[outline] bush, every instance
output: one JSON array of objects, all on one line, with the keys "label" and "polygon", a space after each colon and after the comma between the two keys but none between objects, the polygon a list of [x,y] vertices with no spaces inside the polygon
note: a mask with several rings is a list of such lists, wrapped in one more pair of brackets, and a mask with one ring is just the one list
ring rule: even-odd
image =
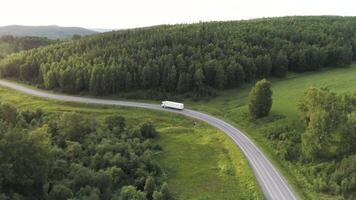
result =
[{"label": "bush", "polygon": [[124,186],[121,190],[119,197],[118,196],[117,200],[146,200],[146,196],[145,193],[142,192],[137,190],[135,187],[131,186]]},{"label": "bush", "polygon": [[6,103],[0,103],[0,120],[2,120],[8,123],[12,124],[16,122],[17,113],[17,109],[11,105]]},{"label": "bush", "polygon": [[157,132],[153,124],[149,122],[145,122],[147,123],[142,124],[140,128],[141,133],[144,138],[153,138],[157,136]]},{"label": "bush", "polygon": [[250,114],[254,119],[264,117],[268,115],[272,106],[272,96],[271,83],[265,79],[262,80],[257,82],[255,86],[252,89],[249,95],[250,101],[249,108]]},{"label": "bush", "polygon": [[49,198],[52,200],[57,200],[70,199],[73,195],[72,190],[67,187],[63,185],[54,185],[52,189],[49,194]]}]

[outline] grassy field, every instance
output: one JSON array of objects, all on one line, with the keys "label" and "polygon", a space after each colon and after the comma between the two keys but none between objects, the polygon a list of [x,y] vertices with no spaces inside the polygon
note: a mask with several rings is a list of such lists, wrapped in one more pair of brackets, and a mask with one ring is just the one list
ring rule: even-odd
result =
[{"label": "grassy field", "polygon": [[83,113],[95,117],[99,120],[108,115],[115,113],[119,113],[127,119],[128,123],[132,125],[147,120],[152,121],[157,127],[160,133],[160,137],[156,142],[162,146],[163,151],[156,155],[166,173],[166,177],[170,187],[179,199],[208,199],[217,200],[262,199],[262,195],[251,170],[246,160],[241,152],[228,137],[221,132],[205,123],[201,122],[194,125],[193,120],[176,114],[130,108],[125,108],[80,104],[41,99],[33,97],[0,87],[0,102],[8,102],[21,109],[34,109],[39,108],[49,112],[69,112],[73,111]]},{"label": "grassy field", "polygon": [[296,190],[300,195],[302,199],[309,199],[313,194],[310,193],[311,189],[306,180],[308,178],[299,174],[298,167],[284,162],[280,161],[275,153],[275,149],[270,145],[270,141],[265,138],[262,133],[263,128],[272,123],[298,123],[298,117],[297,106],[298,100],[306,89],[310,87],[326,87],[335,92],[339,93],[352,92],[356,92],[356,64],[353,64],[350,68],[328,69],[318,72],[299,74],[291,74],[285,79],[272,79],[273,99],[273,104],[272,111],[273,117],[262,119],[254,122],[249,118],[248,109],[248,95],[252,85],[246,85],[240,89],[236,89],[220,92],[216,98],[199,102],[189,101],[185,102],[187,107],[209,113],[224,119],[242,130],[259,145],[262,149],[280,169],[280,170],[289,180]]},{"label": "grassy field", "polygon": [[[285,79],[272,79],[273,99],[272,113],[280,114],[293,119],[297,119],[297,102],[305,90],[310,87],[326,87],[335,92],[340,93],[356,91],[356,64],[353,64],[350,68],[328,69],[321,72],[315,72],[299,74],[291,74]],[[195,102],[191,101],[186,103],[188,107],[194,108],[218,115],[233,119],[233,116],[229,117],[227,116],[230,115],[238,114],[247,109],[248,95],[252,85],[245,85],[243,88],[228,90],[219,93],[218,97],[207,101]]]}]

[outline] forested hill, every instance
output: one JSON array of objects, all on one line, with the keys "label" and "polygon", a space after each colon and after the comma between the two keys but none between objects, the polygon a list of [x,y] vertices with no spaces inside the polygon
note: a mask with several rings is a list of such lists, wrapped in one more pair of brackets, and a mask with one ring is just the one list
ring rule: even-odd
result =
[{"label": "forested hill", "polygon": [[35,37],[46,37],[52,39],[61,39],[70,38],[74,35],[80,35],[82,36],[89,35],[97,33],[96,31],[90,30],[84,28],[76,27],[71,27],[49,26],[28,26],[13,25],[9,26],[6,26],[0,27],[0,36],[9,35],[20,37],[30,36]]},{"label": "forested hill", "polygon": [[187,25],[167,25],[110,32],[61,43],[9,56],[0,63],[0,72],[2,77],[14,77],[20,80],[50,89],[58,88],[69,93],[90,92],[95,95],[116,94],[126,91],[139,90],[146,90],[173,93],[185,93],[190,92],[196,95],[208,95],[212,89],[221,89],[237,87],[244,83],[270,76],[279,77],[284,77],[288,70],[298,72],[317,70],[323,67],[341,67],[348,66],[356,57],[356,17],[343,17],[321,16],[319,17],[294,17],[272,18],[242,21],[200,23]]},{"label": "forested hill", "polygon": [[0,59],[1,59],[7,55],[12,53],[17,52],[24,50],[27,50],[55,43],[55,40],[51,40],[47,38],[39,37],[28,37],[30,36],[24,37],[16,37],[8,35],[9,36],[1,36],[0,39]]}]

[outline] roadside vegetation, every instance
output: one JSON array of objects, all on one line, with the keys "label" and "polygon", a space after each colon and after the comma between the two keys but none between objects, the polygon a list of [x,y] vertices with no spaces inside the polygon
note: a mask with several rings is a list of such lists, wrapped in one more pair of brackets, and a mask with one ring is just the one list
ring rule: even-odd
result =
[{"label": "roadside vegetation", "polygon": [[349,68],[337,69],[331,69],[305,74],[292,74],[286,79],[273,79],[271,83],[273,94],[273,105],[269,116],[257,119],[251,116],[249,109],[250,100],[249,95],[251,86],[246,86],[241,89],[222,91],[216,98],[197,102],[193,101],[186,103],[188,107],[203,111],[225,119],[245,131],[274,161],[304,199],[355,199],[356,170],[355,165],[355,157],[356,153],[354,147],[356,134],[354,116],[355,112],[356,72],[356,64]]},{"label": "roadside vegetation", "polygon": [[154,98],[173,97],[180,94],[197,98],[204,96],[214,96],[216,90],[240,87],[244,83],[271,77],[285,77],[288,71],[298,72],[315,71],[325,67],[341,67],[349,65],[356,57],[356,21],[354,17],[318,16],[314,17],[288,17],[226,22],[213,22],[185,25],[159,26],[118,31],[91,36],[9,56],[0,63],[0,77],[13,78],[48,89],[58,89],[63,92],[76,94],[83,93],[90,93],[94,95],[108,95],[136,91],[136,98]]},{"label": "roadside vegetation", "polygon": [[94,119],[84,115],[70,112],[58,115],[49,115],[38,109],[37,111],[25,110],[19,111],[9,104],[1,103],[0,108],[0,161],[0,183],[1,199],[49,199],[53,200],[76,199],[108,200],[112,199],[131,200],[159,199],[170,200],[174,198],[169,190],[167,184],[162,179],[163,172],[153,155],[161,148],[152,142],[157,136],[157,132],[152,123],[143,123],[137,126],[128,128],[123,117],[119,115],[114,115],[104,118],[104,122],[100,123]]},{"label": "roadside vegetation", "polygon": [[[2,200],[8,197],[17,198],[42,195],[48,199],[58,199],[70,197],[74,199],[111,199],[145,199],[168,199],[164,195],[168,189],[175,199],[263,199],[259,187],[247,162],[242,154],[227,136],[206,124],[201,122],[195,124],[193,120],[175,114],[129,108],[120,108],[69,103],[37,98],[18,93],[4,88],[0,88],[1,114],[1,149],[9,153],[2,156],[1,169],[1,184],[0,191]],[[28,176],[25,183],[21,177],[21,173],[14,169],[6,168],[12,161],[6,159],[10,156],[15,156],[15,160],[25,160],[32,166],[28,172],[41,174],[41,176]],[[31,150],[38,152],[35,160],[28,154]],[[42,181],[43,190],[31,180]],[[8,148],[9,144],[17,145],[17,148]],[[16,183],[19,188],[7,183]],[[19,178],[13,179],[8,176],[12,175]],[[13,151],[20,148],[24,151]],[[164,182],[168,182],[168,186],[164,186]],[[38,170],[44,167],[48,170]],[[23,139],[18,141],[15,137]]]}]

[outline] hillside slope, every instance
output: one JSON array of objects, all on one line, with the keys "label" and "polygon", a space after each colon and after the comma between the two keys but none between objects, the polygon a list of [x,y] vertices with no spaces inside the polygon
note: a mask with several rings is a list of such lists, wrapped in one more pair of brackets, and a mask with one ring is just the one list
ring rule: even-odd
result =
[{"label": "hillside slope", "polygon": [[100,34],[47,47],[11,56],[0,63],[1,77],[11,77],[49,89],[59,88],[62,92],[73,93],[89,92],[95,95],[115,94],[135,90],[151,90],[155,92],[152,97],[163,97],[156,94],[169,93],[192,93],[196,97],[214,94],[213,89],[223,89],[237,87],[244,83],[271,76],[284,77],[288,70],[298,72],[318,70],[324,66],[340,67],[349,65],[356,56],[356,17],[296,17],[270,18],[254,20],[225,22],[213,22],[185,25],[159,26],[146,28],[132,29]]},{"label": "hillside slope", "polygon": [[[248,110],[249,99],[248,96],[251,89],[251,84],[238,89],[234,89],[223,91],[218,93],[218,97],[209,100],[199,101],[185,101],[186,107],[208,113],[223,119],[233,124],[240,129],[245,131],[264,151],[279,166],[291,183],[294,183],[306,199],[325,200],[354,200],[356,197],[356,169],[355,165],[356,151],[340,155],[333,153],[328,154],[328,158],[321,157],[311,161],[305,158],[301,139],[306,132],[304,123],[300,120],[301,111],[298,108],[305,91],[311,87],[322,88],[327,88],[338,95],[353,95],[354,106],[353,110],[354,114],[356,110],[356,63],[347,68],[331,69],[327,69],[317,72],[312,72],[304,74],[291,74],[284,79],[272,79],[273,100],[273,104],[270,116],[257,120],[252,120],[249,115]],[[324,145],[334,147],[339,145],[339,149],[345,150],[348,146],[347,142],[334,141],[334,145]],[[356,136],[356,129],[350,129],[350,138]],[[343,131],[333,131],[328,134],[339,136],[339,132],[345,132]],[[348,139],[351,143],[356,140]],[[319,144],[314,143],[315,147]],[[339,99],[338,102],[344,101]]]},{"label": "hillside slope", "polygon": [[1,36],[0,39],[0,59],[4,58],[6,55],[24,50],[27,50],[55,43],[55,41],[47,38],[39,37],[28,37],[30,36],[23,37],[5,36]]},{"label": "hillside slope", "polygon": [[11,35],[21,37],[27,36],[46,37],[50,39],[61,39],[70,38],[74,35],[83,35],[81,36],[89,35],[97,33],[97,32],[83,28],[77,27],[70,27],[48,26],[27,26],[13,25],[9,25],[11,26],[6,26],[0,27],[0,36],[9,35]]}]

